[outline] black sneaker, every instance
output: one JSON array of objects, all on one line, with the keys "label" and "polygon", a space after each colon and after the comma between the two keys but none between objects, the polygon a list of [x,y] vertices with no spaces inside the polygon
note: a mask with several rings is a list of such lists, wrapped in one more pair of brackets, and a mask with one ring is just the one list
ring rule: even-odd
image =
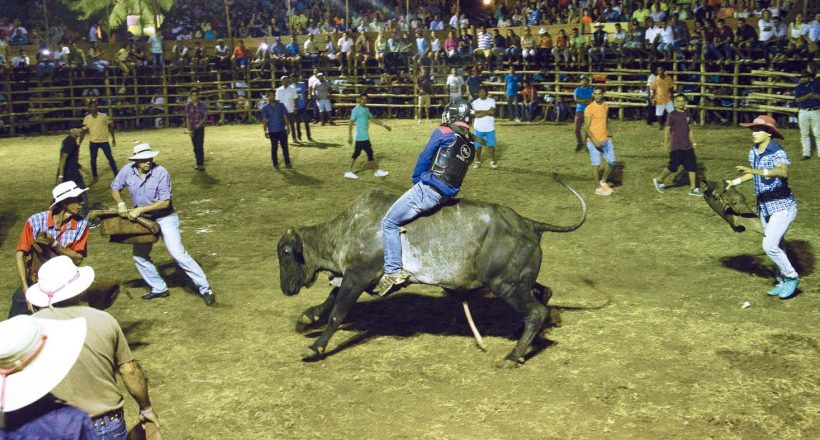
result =
[{"label": "black sneaker", "polygon": [[285,164],[285,169],[291,170],[293,169],[292,165],[288,163],[289,164]]},{"label": "black sneaker", "polygon": [[159,292],[153,293],[155,292],[151,292],[142,296],[141,298],[147,300],[158,298],[167,297],[171,294],[169,292],[166,288],[166,290]]},{"label": "black sneaker", "polygon": [[201,294],[206,305],[209,306],[213,305],[215,302],[215,296],[212,290],[207,291]]},{"label": "black sneaker", "polygon": [[575,152],[579,152],[583,150],[583,145],[579,144],[577,146],[576,144]]}]

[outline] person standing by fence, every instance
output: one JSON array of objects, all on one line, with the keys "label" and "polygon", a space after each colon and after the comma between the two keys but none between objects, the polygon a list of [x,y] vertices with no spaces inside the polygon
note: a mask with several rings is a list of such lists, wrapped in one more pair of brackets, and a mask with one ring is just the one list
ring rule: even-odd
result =
[{"label": "person standing by fence", "polygon": [[811,71],[805,71],[801,73],[800,82],[794,90],[795,104],[799,107],[798,122],[801,136],[802,152],[803,160],[811,159],[811,139],[813,134],[815,142],[815,147],[818,151],[818,157],[820,157],[820,82]]},{"label": "person standing by fence", "polygon": [[[280,102],[276,100],[263,107],[261,111],[261,115],[265,137],[270,139],[271,147],[271,155],[273,166],[279,172],[278,149],[278,145],[281,144],[283,152],[284,160],[286,169],[292,169],[288,149],[288,127],[290,124],[287,108]],[[272,97],[276,95],[276,89],[270,91],[268,96]]]},{"label": "person standing by fence", "polygon": [[[93,180],[98,180],[97,162],[96,164],[98,150],[101,148],[109,163],[109,165],[114,175],[118,174],[118,168],[113,156],[111,148],[116,147],[116,143],[113,122],[107,114],[98,111],[98,104],[96,100],[90,100],[89,105],[90,113],[83,118],[82,129],[82,133],[78,142],[81,145],[86,134],[88,134],[90,139],[89,147],[92,176]],[[110,133],[111,143],[108,142]]]},{"label": "person standing by fence", "polygon": [[584,123],[584,112],[588,104],[592,102],[593,88],[589,83],[589,77],[586,75],[581,75],[580,82],[581,80],[580,86],[574,90],[574,99],[576,103],[575,122],[576,147],[575,151],[578,152],[583,151],[585,143],[582,134],[582,130]]},{"label": "person standing by fence", "polygon": [[193,89],[190,94],[190,102],[185,105],[185,114],[187,133],[191,136],[196,163],[195,171],[204,171],[204,128],[207,118],[207,105],[199,99],[199,90]]}]

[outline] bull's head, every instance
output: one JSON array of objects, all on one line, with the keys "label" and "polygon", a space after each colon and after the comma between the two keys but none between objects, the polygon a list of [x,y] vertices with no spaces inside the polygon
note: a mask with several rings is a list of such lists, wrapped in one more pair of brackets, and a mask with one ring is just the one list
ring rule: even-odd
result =
[{"label": "bull's head", "polygon": [[291,296],[299,293],[300,289],[306,285],[305,261],[304,259],[302,238],[299,233],[289,228],[281,238],[277,246],[277,252],[279,261],[280,285],[282,292],[286,295]]}]

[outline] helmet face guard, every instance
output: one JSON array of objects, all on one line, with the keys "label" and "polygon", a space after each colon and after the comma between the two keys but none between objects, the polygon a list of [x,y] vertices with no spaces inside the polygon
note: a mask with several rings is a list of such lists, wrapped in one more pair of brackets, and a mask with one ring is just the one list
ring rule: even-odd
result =
[{"label": "helmet face guard", "polygon": [[468,101],[461,99],[456,99],[447,104],[442,115],[442,122],[450,126],[454,126],[458,122],[463,122],[469,125],[474,121],[474,110]]}]

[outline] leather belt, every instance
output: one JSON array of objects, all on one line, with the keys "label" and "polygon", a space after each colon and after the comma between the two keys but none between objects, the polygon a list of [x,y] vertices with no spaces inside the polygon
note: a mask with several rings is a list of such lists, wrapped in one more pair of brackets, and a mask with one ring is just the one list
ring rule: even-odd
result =
[{"label": "leather belt", "polygon": [[116,420],[123,420],[124,414],[122,409],[118,409],[94,418],[92,420],[94,427],[103,426]]}]

